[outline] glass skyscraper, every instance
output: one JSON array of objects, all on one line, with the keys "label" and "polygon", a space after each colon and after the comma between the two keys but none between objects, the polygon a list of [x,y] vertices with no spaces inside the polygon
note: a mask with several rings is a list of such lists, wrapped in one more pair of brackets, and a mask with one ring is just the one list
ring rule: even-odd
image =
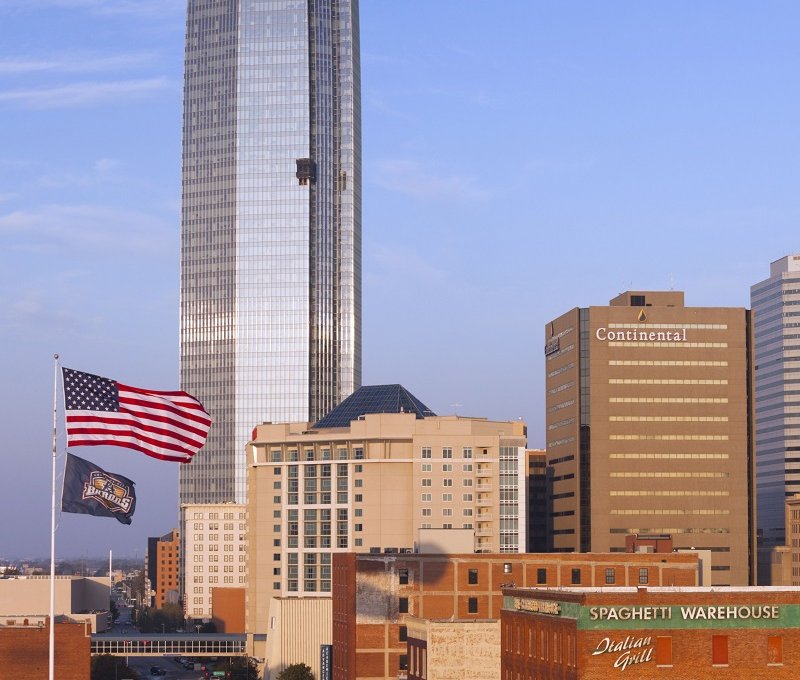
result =
[{"label": "glass skyscraper", "polygon": [[316,421],[361,384],[361,190],[359,22],[357,0],[188,0],[186,32],[183,131],[180,336],[181,386],[201,400],[214,421],[206,446],[180,472],[180,503],[244,502],[246,493],[245,446],[258,422]]},{"label": "glass skyscraper", "polygon": [[772,262],[770,268],[770,278],[751,286],[751,304],[755,320],[754,346],[755,354],[756,470],[757,517],[760,544],[764,549],[785,544],[785,500],[800,491],[800,378],[800,264],[800,255],[791,255]]}]

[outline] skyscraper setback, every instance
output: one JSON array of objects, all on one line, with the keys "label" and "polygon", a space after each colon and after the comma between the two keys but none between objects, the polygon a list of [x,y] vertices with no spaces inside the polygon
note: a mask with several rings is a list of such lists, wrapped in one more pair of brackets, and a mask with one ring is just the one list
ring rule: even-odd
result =
[{"label": "skyscraper setback", "polygon": [[244,502],[246,492],[245,446],[256,423],[315,421],[361,384],[361,216],[359,23],[357,0],[277,1],[189,0],[187,13],[185,59],[182,189],[180,355],[182,388],[199,397],[215,421],[205,448],[180,472],[180,503]]}]

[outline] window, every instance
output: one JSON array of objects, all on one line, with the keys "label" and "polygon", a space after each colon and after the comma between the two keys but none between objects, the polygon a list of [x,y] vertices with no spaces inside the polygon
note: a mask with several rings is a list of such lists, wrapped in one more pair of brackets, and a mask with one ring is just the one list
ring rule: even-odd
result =
[{"label": "window", "polygon": [[398,601],[398,609],[399,613],[408,613],[409,609],[408,597],[401,597]]},{"label": "window", "polygon": [[407,626],[400,626],[399,629],[399,641],[407,641]]},{"label": "window", "polygon": [[409,581],[409,570],[405,568],[398,569],[399,584],[403,585],[407,585]]},{"label": "window", "polygon": [[607,585],[611,585],[615,584],[615,568],[605,568],[605,582]]},{"label": "window", "polygon": [[547,572],[546,568],[537,568],[537,584],[547,584]]},{"label": "window", "polygon": [[468,447],[464,447],[466,448],[463,448],[463,458],[470,459],[472,458],[472,448]]},{"label": "window", "polygon": [[672,638],[665,636],[658,636],[656,639],[656,666],[672,666]]},{"label": "window", "polygon": [[467,487],[471,487],[473,484],[473,480],[471,479],[463,479],[462,482],[463,486]]},{"label": "window", "polygon": [[473,464],[463,464],[462,467],[462,471],[465,472],[470,472],[473,470],[472,465]]},{"label": "window", "polygon": [[430,493],[423,493],[421,496],[421,500],[424,502],[430,502],[432,499],[432,494]]},{"label": "window", "polygon": [[422,463],[421,468],[422,472],[431,472],[432,470],[432,464],[428,463]]},{"label": "window", "polygon": [[421,457],[424,459],[428,459],[432,458],[431,448],[427,447],[423,447],[421,453]]},{"label": "window", "polygon": [[399,669],[402,670],[407,670],[408,668],[408,655],[406,654],[403,654],[399,655]]},{"label": "window", "polygon": [[432,515],[432,511],[431,508],[422,508],[422,515],[423,517],[430,516]]},{"label": "window", "polygon": [[782,643],[782,636],[768,636],[768,665],[779,665],[783,664]]},{"label": "window", "polygon": [[473,585],[478,584],[478,569],[468,569],[468,584]]},{"label": "window", "polygon": [[473,514],[473,509],[471,508],[464,508],[462,512],[463,516],[472,516]]},{"label": "window", "polygon": [[364,487],[363,486],[363,480],[359,478],[360,479],[355,479],[355,481],[354,486],[358,488]]},{"label": "window", "polygon": [[442,467],[442,471],[445,472],[452,472],[453,467],[452,464],[447,463],[449,464],[443,464]]},{"label": "window", "polygon": [[442,501],[445,502],[451,502],[452,500],[452,493],[445,493],[443,494],[442,495]]},{"label": "window", "polygon": [[728,636],[718,635],[712,635],[712,665],[728,665]]},{"label": "window", "polygon": [[473,614],[478,614],[478,597],[469,597],[468,600],[468,613]]},{"label": "window", "polygon": [[357,473],[362,473],[363,471],[363,464],[357,464],[355,465],[354,466],[354,472]]},{"label": "window", "polygon": [[450,459],[453,457],[452,454],[452,448],[450,447],[443,447],[442,452],[442,458],[446,459]]},{"label": "window", "polygon": [[450,478],[447,478],[443,479],[443,486],[448,487],[452,487],[453,485],[453,480]]},{"label": "window", "polygon": [[466,493],[462,495],[462,500],[466,502],[472,502],[474,496],[470,493]]},{"label": "window", "polygon": [[573,585],[577,585],[581,583],[581,570],[578,568],[573,568],[571,571],[571,582]]},{"label": "window", "polygon": [[358,547],[362,547],[363,545],[363,539],[359,538],[355,538],[354,541],[355,546]]},{"label": "window", "polygon": [[422,486],[424,487],[428,487],[432,486],[432,480],[429,478],[423,478],[422,481]]},{"label": "window", "polygon": [[506,574],[511,574],[512,572],[512,564],[510,563],[504,563],[503,566],[503,573]]},{"label": "window", "polygon": [[446,517],[450,517],[454,514],[452,508],[444,508],[442,511],[442,515]]},{"label": "window", "polygon": [[363,509],[359,508],[356,508],[354,511],[354,516],[357,517],[362,517],[363,515]]},{"label": "window", "polygon": [[354,531],[359,532],[363,531],[363,525],[361,524],[355,524],[354,527]]},{"label": "window", "polygon": [[649,584],[649,573],[647,568],[639,568],[639,584]]},{"label": "window", "polygon": [[362,502],[363,496],[362,494],[355,494],[354,497],[354,501],[357,502]]}]

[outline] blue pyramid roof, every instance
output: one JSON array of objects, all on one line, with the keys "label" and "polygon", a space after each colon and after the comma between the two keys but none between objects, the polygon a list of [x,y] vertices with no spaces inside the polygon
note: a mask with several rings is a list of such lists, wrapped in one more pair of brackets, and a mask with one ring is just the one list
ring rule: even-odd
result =
[{"label": "blue pyramid roof", "polygon": [[389,385],[363,386],[357,390],[343,401],[330,412],[313,425],[313,429],[322,428],[349,427],[351,421],[356,420],[362,415],[377,413],[414,413],[418,419],[437,415],[400,384]]}]

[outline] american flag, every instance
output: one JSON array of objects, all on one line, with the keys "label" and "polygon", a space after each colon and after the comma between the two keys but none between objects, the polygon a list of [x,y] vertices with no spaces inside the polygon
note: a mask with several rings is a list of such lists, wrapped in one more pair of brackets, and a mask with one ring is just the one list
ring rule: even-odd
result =
[{"label": "american flag", "polygon": [[212,421],[199,401],[184,391],[157,391],[131,387],[106,378],[62,367],[64,389],[68,446],[110,445],[131,448],[158,459],[186,463],[201,449],[205,442]]}]

